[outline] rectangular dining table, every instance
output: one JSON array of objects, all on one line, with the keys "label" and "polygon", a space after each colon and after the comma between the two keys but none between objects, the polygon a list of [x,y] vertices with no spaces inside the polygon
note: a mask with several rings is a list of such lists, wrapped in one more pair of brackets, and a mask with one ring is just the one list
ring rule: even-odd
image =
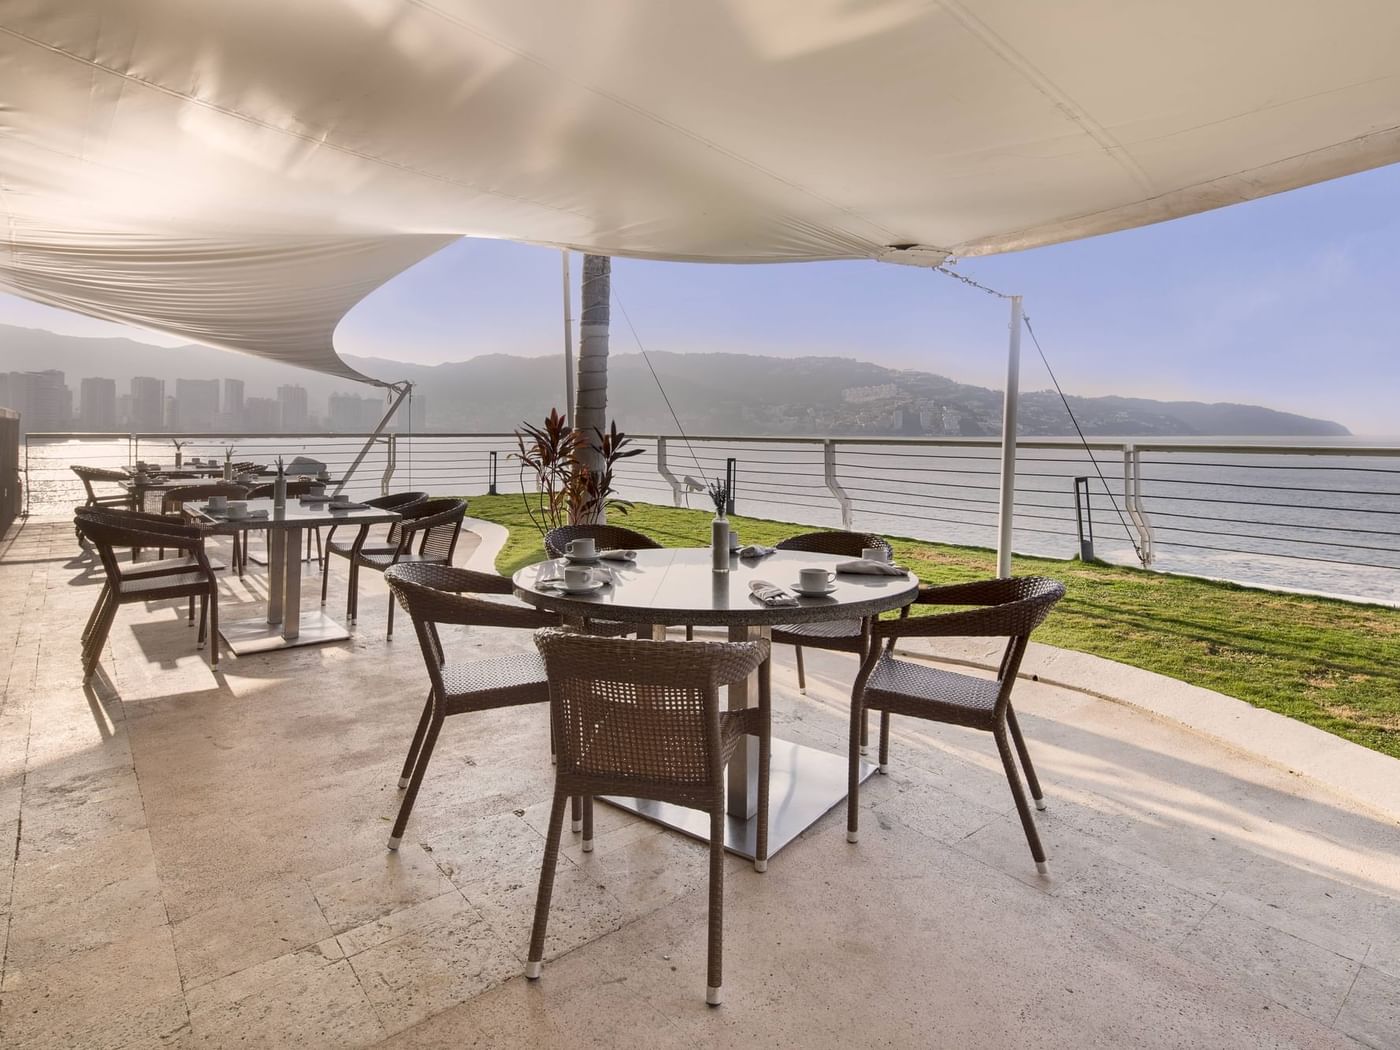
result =
[{"label": "rectangular dining table", "polygon": [[[305,503],[293,497],[282,509],[274,508],[272,499],[248,500],[250,516],[234,519],[210,512],[204,504],[188,503],[185,513],[223,535],[252,529],[267,530],[270,555],[267,616],[220,623],[220,633],[229,647],[239,655],[349,639],[349,630],[319,609],[307,613],[301,609],[302,559],[293,552],[300,552],[306,529],[323,526],[383,524],[398,521],[399,513],[359,504],[349,510],[331,510],[327,501]],[[254,516],[259,510],[267,513]]]}]

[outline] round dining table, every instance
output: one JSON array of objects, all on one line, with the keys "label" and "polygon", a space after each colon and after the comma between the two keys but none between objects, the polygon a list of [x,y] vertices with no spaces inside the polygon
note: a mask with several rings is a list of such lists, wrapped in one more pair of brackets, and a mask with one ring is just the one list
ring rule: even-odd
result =
[{"label": "round dining table", "polygon": [[[768,607],[751,594],[751,582],[766,581],[795,593],[799,569],[822,568],[833,572],[847,557],[781,550],[760,559],[730,556],[728,573],[713,570],[710,548],[669,548],[637,551],[635,561],[599,561],[594,575],[609,581],[590,594],[567,593],[561,589],[565,559],[548,560],[519,569],[512,578],[517,598],[573,621],[607,621],[652,626],[654,637],[663,637],[667,626],[724,627],[732,641],[765,637],[772,626],[830,621],[860,621],[910,604],[918,593],[918,580],[911,572],[894,576],[837,573],[831,593],[816,597],[797,596],[797,605]],[[848,756],[773,738],[770,765],[769,853],[775,853],[847,796]],[[738,748],[727,769],[726,849],[752,859],[756,847],[758,738],[750,736],[747,747]],[[605,801],[705,841],[709,838],[709,817],[698,811],[645,799],[609,797]],[[737,710],[757,703],[757,675],[729,688],[728,707]],[[861,763],[862,780],[875,770],[873,764]]]}]

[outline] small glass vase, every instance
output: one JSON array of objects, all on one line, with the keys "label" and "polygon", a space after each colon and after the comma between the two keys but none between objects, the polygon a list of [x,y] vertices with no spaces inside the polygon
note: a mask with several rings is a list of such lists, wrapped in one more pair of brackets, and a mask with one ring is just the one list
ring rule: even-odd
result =
[{"label": "small glass vase", "polygon": [[722,514],[712,519],[711,533],[712,569],[716,572],[726,572],[730,571],[729,524],[726,518]]},{"label": "small glass vase", "polygon": [[234,480],[233,465],[232,461],[226,459],[223,469],[223,480],[226,482],[231,482]]},{"label": "small glass vase", "polygon": [[274,505],[274,509],[280,510],[285,508],[287,496],[287,482],[285,474],[278,474],[274,482],[273,495]]}]

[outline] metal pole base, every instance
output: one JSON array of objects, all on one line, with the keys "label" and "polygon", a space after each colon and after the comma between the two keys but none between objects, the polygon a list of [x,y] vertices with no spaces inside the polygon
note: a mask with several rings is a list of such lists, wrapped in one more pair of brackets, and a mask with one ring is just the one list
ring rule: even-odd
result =
[{"label": "metal pole base", "polygon": [[542,968],[542,961],[531,961],[526,963],[525,972],[525,977],[529,980],[533,981],[540,979]]},{"label": "metal pole base", "polygon": [[714,1006],[722,1005],[722,988],[714,986],[707,986],[706,997],[707,1005]]},{"label": "metal pole base", "polygon": [[397,837],[391,836],[386,843],[388,850],[397,851],[401,843],[401,837]]}]

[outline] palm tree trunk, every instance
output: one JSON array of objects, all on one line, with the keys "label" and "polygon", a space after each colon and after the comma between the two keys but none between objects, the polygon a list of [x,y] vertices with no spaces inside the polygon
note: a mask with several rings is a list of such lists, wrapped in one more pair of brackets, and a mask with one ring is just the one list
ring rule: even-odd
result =
[{"label": "palm tree trunk", "polygon": [[[611,259],[603,256],[585,255],[583,261],[579,347],[575,409],[573,415],[573,425],[585,435],[588,445],[584,455],[584,463],[592,471],[602,470],[602,458],[597,448],[598,433],[606,430],[607,388],[607,369],[609,344]],[[598,517],[601,522],[606,512],[600,511]]]}]

